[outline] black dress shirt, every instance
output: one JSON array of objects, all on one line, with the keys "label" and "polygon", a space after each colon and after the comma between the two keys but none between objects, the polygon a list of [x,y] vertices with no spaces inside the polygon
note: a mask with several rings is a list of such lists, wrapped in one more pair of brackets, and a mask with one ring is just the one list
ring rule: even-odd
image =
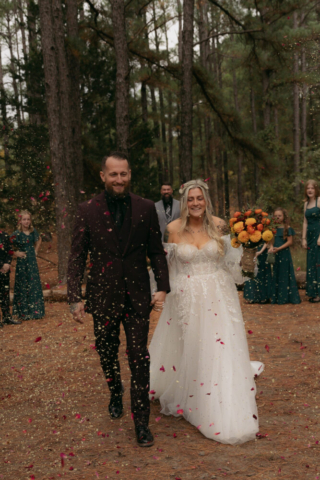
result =
[{"label": "black dress shirt", "polygon": [[105,189],[105,195],[106,201],[115,224],[119,231],[121,230],[128,208],[131,208],[131,198],[129,194],[123,197],[119,197],[112,195]]}]

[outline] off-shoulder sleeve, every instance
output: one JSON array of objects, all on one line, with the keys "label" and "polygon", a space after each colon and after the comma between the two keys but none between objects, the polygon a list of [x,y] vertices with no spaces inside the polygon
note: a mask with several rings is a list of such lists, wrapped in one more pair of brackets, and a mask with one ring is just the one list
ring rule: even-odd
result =
[{"label": "off-shoulder sleeve", "polygon": [[242,269],[240,265],[241,258],[243,253],[243,248],[242,246],[235,248],[231,246],[231,241],[230,234],[222,237],[224,244],[224,249],[225,253],[224,258],[224,263],[227,270],[232,275],[233,279],[236,284],[242,284],[248,279],[242,275]]},{"label": "off-shoulder sleeve", "polygon": [[[170,243],[164,243],[163,245],[166,255],[166,259],[168,264],[169,274],[169,281],[170,285],[172,285],[174,281],[174,279],[177,273],[177,268],[175,254],[176,244]],[[152,269],[149,270],[151,292],[153,293],[158,290],[157,289],[157,283],[156,283]]]}]

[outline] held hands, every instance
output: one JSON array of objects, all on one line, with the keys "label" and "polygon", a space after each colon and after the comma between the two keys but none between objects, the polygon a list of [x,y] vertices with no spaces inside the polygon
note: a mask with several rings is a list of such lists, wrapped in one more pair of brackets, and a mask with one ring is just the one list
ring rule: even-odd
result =
[{"label": "held hands", "polygon": [[84,304],[81,302],[77,303],[75,303],[70,305],[70,312],[72,313],[73,317],[74,320],[78,323],[82,324],[84,323],[82,319],[84,318],[85,314],[84,308]]},{"label": "held hands", "polygon": [[162,311],[163,309],[166,296],[166,292],[165,292],[159,291],[161,292],[155,292],[152,296],[153,298],[150,304],[153,307],[154,311]]}]

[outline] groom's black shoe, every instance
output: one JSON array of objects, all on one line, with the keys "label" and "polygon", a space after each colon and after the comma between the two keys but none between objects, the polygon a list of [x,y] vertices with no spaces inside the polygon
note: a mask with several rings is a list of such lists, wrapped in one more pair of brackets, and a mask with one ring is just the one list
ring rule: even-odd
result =
[{"label": "groom's black shoe", "polygon": [[154,443],[154,439],[152,434],[147,425],[137,425],[135,428],[137,440],[137,444],[141,447],[149,447],[153,445]]},{"label": "groom's black shoe", "polygon": [[123,412],[122,394],[111,394],[111,397],[109,405],[109,411],[111,418],[116,419],[122,418]]}]

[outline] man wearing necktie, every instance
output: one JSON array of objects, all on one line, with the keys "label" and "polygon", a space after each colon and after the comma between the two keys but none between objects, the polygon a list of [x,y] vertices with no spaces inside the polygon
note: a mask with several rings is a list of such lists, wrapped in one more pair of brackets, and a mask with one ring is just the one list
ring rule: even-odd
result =
[{"label": "man wearing necktie", "polygon": [[[79,206],[73,237],[68,272],[68,302],[75,321],[83,323],[84,306],[81,300],[81,285],[88,252],[90,256],[90,269],[86,292],[87,312],[93,315],[96,349],[100,357],[101,365],[111,393],[109,408],[110,415],[115,420],[123,415],[123,394],[118,357],[120,323],[123,323],[127,341],[127,351],[131,375],[131,410],[134,419],[138,446],[152,446],[153,437],[148,427],[150,409],[148,392],[149,388],[149,356],[147,345],[150,312],[153,307],[155,311],[162,311],[166,295],[170,291],[168,270],[154,203],[130,193],[131,170],[126,155],[120,152],[114,152],[103,159],[100,175],[105,185],[105,191]],[[149,274],[147,268],[147,257],[150,259],[158,290],[151,300]]]}]

